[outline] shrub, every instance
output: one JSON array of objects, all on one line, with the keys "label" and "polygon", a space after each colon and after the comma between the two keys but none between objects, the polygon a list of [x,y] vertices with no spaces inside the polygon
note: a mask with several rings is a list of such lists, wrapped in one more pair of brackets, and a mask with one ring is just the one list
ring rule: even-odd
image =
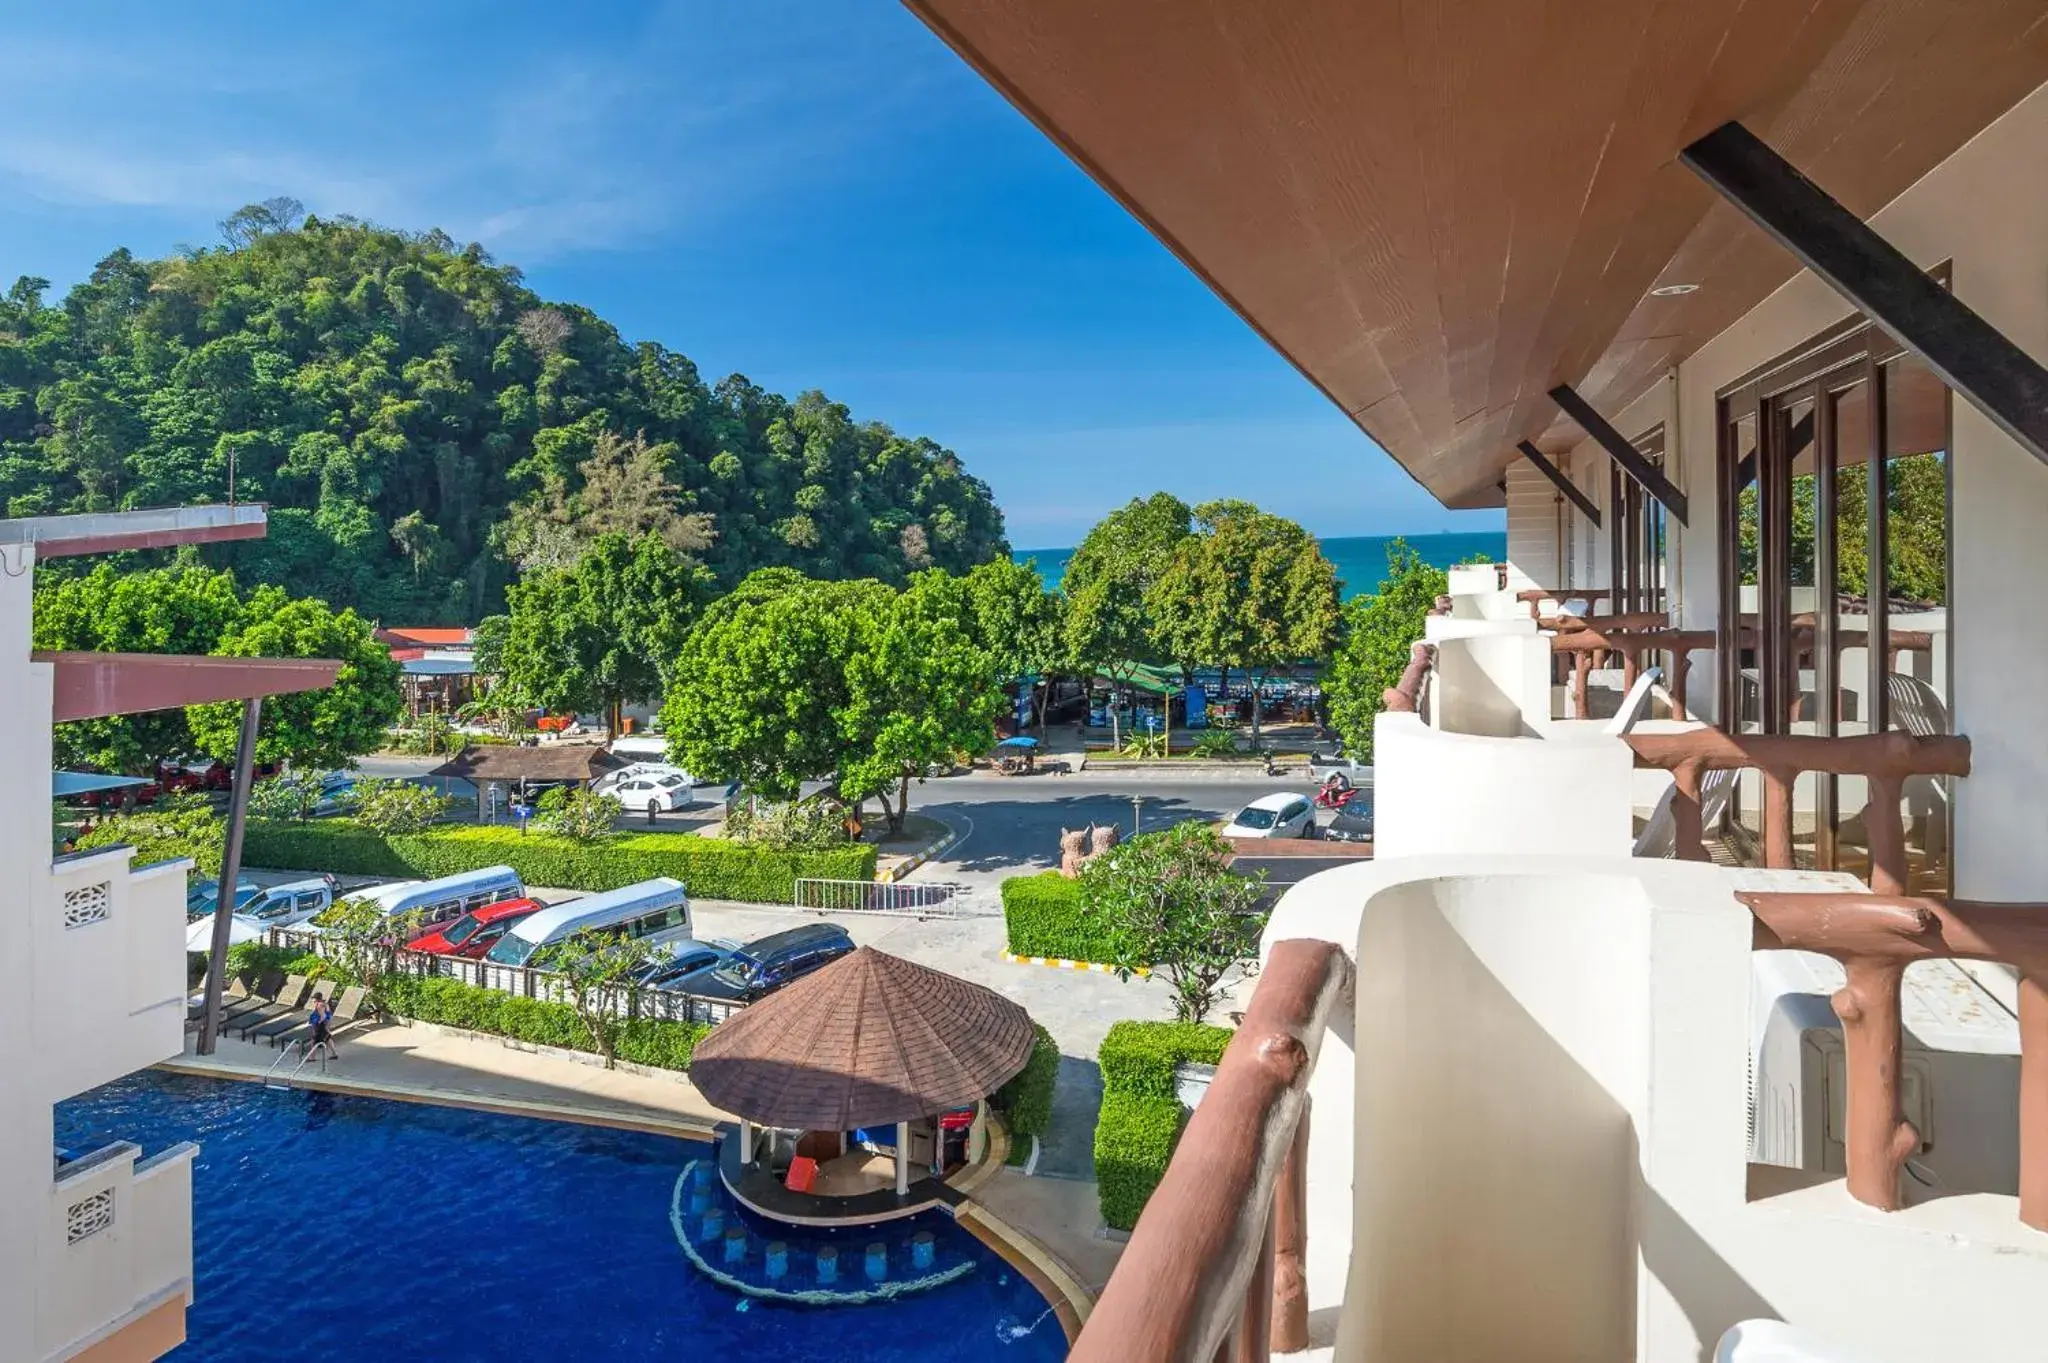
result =
[{"label": "shrub", "polygon": [[612,834],[624,806],[615,796],[594,793],[583,787],[572,788],[556,786],[543,793],[536,807],[535,828],[586,844],[598,841]]},{"label": "shrub", "polygon": [[1146,1098],[1176,1099],[1175,1069],[1182,1064],[1217,1064],[1233,1033],[1228,1028],[1188,1022],[1138,1022],[1126,1020],[1114,1023],[1100,1047],[1099,1058],[1104,1088]]},{"label": "shrub", "polygon": [[424,786],[405,780],[364,778],[355,782],[356,818],[362,825],[384,834],[418,833],[429,828],[454,807],[454,801]]},{"label": "shrub", "polygon": [[1175,1070],[1182,1063],[1217,1063],[1232,1034],[1228,1029],[1200,1024],[1121,1021],[1113,1025],[1098,1052],[1105,1092],[1095,1138],[1094,1155],[1100,1206],[1107,1225],[1129,1231],[1163,1176],[1187,1116],[1177,1097]]},{"label": "shrub", "polygon": [[1112,960],[1110,938],[1103,925],[1083,908],[1080,882],[1064,878],[1055,870],[1036,875],[1011,877],[1001,887],[1009,951],[1016,955],[1049,957],[1106,963]]},{"label": "shrub", "polygon": [[[446,978],[391,976],[380,986],[379,1005],[391,1015],[509,1038],[528,1044],[595,1053],[587,1030],[570,1005],[508,994]],[[616,1053],[618,1059],[657,1068],[687,1070],[696,1044],[709,1029],[706,1024],[639,1018],[626,1022],[620,1032]]]},{"label": "shrub", "polygon": [[818,798],[783,803],[739,800],[724,821],[724,837],[747,845],[769,848],[814,850],[848,845],[847,810],[834,800]]},{"label": "shrub", "polygon": [[193,857],[198,873],[217,877],[223,852],[224,822],[204,795],[181,794],[159,801],[154,807],[104,816],[76,844],[81,851],[126,844],[135,846],[133,864],[138,866],[186,857]]},{"label": "shrub", "polygon": [[334,874],[432,878],[499,864],[511,865],[528,885],[597,891],[622,887],[655,876],[673,876],[698,897],[764,903],[790,903],[796,878],[868,880],[874,875],[876,851],[871,845],[852,845],[824,851],[776,851],[675,832],[624,832],[594,843],[494,826],[443,825],[414,834],[381,834],[354,819],[339,818],[303,823],[249,820],[244,857],[248,866],[328,871]]},{"label": "shrub", "polygon": [[1220,758],[1238,756],[1239,752],[1233,734],[1225,729],[1211,728],[1202,731],[1194,740],[1191,751],[1195,756],[1203,758]]},{"label": "shrub", "polygon": [[1009,1163],[1022,1164],[1028,1152],[1026,1137],[1041,1136],[1050,1128],[1060,1052],[1056,1043],[1043,1026],[1034,1023],[1035,1044],[1024,1069],[1005,1084],[991,1098],[993,1105],[1004,1114],[1012,1137]]},{"label": "shrub", "polygon": [[254,784],[249,795],[248,812],[251,817],[304,820],[310,818],[324,792],[319,774],[308,770],[289,770]]},{"label": "shrub", "polygon": [[1095,1137],[1094,1158],[1100,1208],[1106,1225],[1128,1231],[1134,1227],[1147,1201],[1162,1179],[1187,1115],[1177,1101],[1106,1092],[1102,1104]]}]

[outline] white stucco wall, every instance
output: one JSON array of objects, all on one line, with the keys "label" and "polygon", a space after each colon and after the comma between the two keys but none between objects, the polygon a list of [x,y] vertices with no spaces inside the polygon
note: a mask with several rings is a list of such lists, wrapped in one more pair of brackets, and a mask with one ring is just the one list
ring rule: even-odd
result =
[{"label": "white stucco wall", "polygon": [[[176,1054],[182,1049],[185,981],[184,863],[133,872],[128,848],[54,862],[50,840],[52,668],[30,661],[32,550],[0,545],[0,711],[9,717],[9,761],[0,768],[0,864],[10,884],[7,911],[0,914],[0,1212],[0,1363],[33,1363],[68,1354],[150,1307],[191,1290],[190,1153],[136,1165],[132,1154],[92,1166],[58,1183],[52,1176],[53,1103]],[[114,1225],[74,1244],[65,1235],[65,1216],[70,1206],[103,1189],[114,1195]],[[65,892],[81,891],[105,916],[65,926]]]},{"label": "white stucco wall", "polygon": [[1575,852],[1625,857],[1632,846],[1633,755],[1621,741],[1590,732],[1548,739],[1490,737],[1431,729],[1413,714],[1382,713],[1375,720],[1375,855],[1384,858],[1451,853]]},{"label": "white stucco wall", "polygon": [[1451,733],[1505,737],[1536,736],[1549,723],[1551,698],[1549,640],[1535,632],[1532,621],[1524,621],[1530,628],[1444,639],[1438,642],[1432,688],[1431,725]]},{"label": "white stucco wall", "polygon": [[1334,1357],[1343,1363],[1434,1358],[1697,1363],[1737,1321],[1778,1317],[1873,1363],[2033,1363],[2048,1323],[2048,1239],[2018,1224],[2015,1198],[1948,1196],[1889,1216],[1852,1203],[1837,1180],[1789,1191],[1750,1190],[1746,1132],[1752,920],[1732,894],[1747,874],[1701,864],[1609,858],[1442,856],[1379,860],[1309,878],[1281,899],[1265,943],[1304,936],[1348,946],[1360,970],[1349,1028],[1333,1029],[1311,1083],[1308,1285],[1311,1310],[1339,1314]]}]

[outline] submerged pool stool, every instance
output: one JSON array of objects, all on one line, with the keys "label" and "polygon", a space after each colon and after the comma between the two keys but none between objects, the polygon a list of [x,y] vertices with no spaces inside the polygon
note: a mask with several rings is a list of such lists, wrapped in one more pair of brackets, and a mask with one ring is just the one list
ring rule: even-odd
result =
[{"label": "submerged pool stool", "polygon": [[913,1235],[910,1242],[913,1269],[920,1272],[929,1271],[933,1266],[935,1258],[935,1243],[933,1234],[928,1231],[919,1231]]},{"label": "submerged pool stool", "polygon": [[837,1281],[839,1252],[837,1247],[828,1245],[819,1247],[816,1252],[816,1278],[820,1284],[829,1284]]},{"label": "submerged pool stool", "polygon": [[871,1242],[865,1248],[865,1271],[869,1281],[880,1282],[886,1280],[888,1272],[887,1251],[886,1243],[881,1242]]},{"label": "submerged pool stool", "polygon": [[700,1225],[700,1238],[706,1241],[715,1241],[723,1235],[725,1228],[725,1208],[721,1205],[711,1205],[703,1213]]},{"label": "submerged pool stool", "polygon": [[723,1256],[725,1264],[732,1265],[743,1263],[747,1253],[748,1234],[745,1228],[736,1225],[727,1228],[724,1233],[723,1242]]}]

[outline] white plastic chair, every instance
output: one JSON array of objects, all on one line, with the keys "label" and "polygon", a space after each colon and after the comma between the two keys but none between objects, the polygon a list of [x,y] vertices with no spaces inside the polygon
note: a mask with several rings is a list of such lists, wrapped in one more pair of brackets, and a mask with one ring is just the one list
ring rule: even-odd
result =
[{"label": "white plastic chair", "polygon": [[1715,1350],[1714,1363],[1869,1363],[1864,1356],[1852,1354],[1822,1343],[1806,1332],[1777,1320],[1750,1320],[1733,1325],[1722,1337]]},{"label": "white plastic chair", "polygon": [[1661,679],[1661,670],[1654,666],[1645,669],[1638,677],[1625,696],[1619,709],[1605,727],[1604,733],[1614,736],[1625,736],[1646,713],[1654,691]]},{"label": "white plastic chair", "polygon": [[[1665,789],[1637,841],[1632,854],[1638,857],[1669,859],[1677,855],[1675,817],[1671,808],[1678,792],[1675,782]],[[1702,774],[1700,797],[1702,838],[1712,837],[1724,819],[1735,787],[1737,772],[1732,769],[1709,769]]]}]

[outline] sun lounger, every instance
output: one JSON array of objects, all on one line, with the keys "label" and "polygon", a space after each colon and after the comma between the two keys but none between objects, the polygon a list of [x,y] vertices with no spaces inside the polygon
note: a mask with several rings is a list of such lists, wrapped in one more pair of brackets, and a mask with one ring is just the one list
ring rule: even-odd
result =
[{"label": "sun lounger", "polygon": [[[222,1000],[222,1012],[224,1017],[230,1010],[254,1006],[248,981],[243,976],[237,975],[229,979],[224,986]],[[198,1022],[204,1011],[204,989],[197,1000],[188,1003],[187,1022]]]},{"label": "sun lounger", "polygon": [[295,1007],[304,994],[308,982],[303,975],[290,975],[268,990],[260,988],[250,993],[242,1002],[231,1008],[223,1006],[221,1026],[223,1031],[249,1025],[266,1016],[279,1016]]},{"label": "sun lounger", "polygon": [[311,989],[303,976],[292,976],[272,1006],[240,1014],[226,1025],[226,1029],[237,1033],[247,1040],[256,1029],[294,1016],[303,1008],[310,995]]},{"label": "sun lounger", "polygon": [[305,1023],[305,1014],[315,994],[332,1001],[336,996],[337,985],[332,980],[322,980],[315,984],[298,1006],[286,1013],[269,1018],[242,1030],[241,1034],[245,1040],[262,1039],[268,1041]]},{"label": "sun lounger", "polygon": [[222,1020],[291,1001],[283,996],[293,988],[302,988],[307,981],[303,976],[283,975],[273,972],[258,978],[254,986],[244,989],[240,997],[231,1001],[224,996],[222,1008]]},{"label": "sun lounger", "polygon": [[[333,1016],[328,1026],[331,1038],[368,1020],[359,1016],[367,991],[358,985],[343,990],[338,1000],[329,999],[333,1002]],[[298,1025],[285,1031],[265,1034],[273,1046],[283,1046],[295,1041],[311,1042],[311,1025],[309,1016],[298,1019]]]}]

